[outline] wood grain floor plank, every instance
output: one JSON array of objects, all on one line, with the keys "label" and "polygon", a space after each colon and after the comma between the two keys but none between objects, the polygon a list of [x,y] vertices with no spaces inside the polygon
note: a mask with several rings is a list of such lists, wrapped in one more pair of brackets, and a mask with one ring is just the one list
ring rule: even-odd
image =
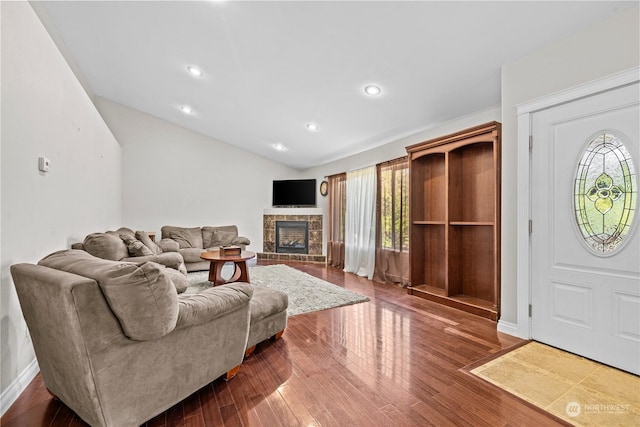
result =
[{"label": "wood grain floor plank", "polygon": [[194,415],[187,417],[185,417],[184,422],[185,427],[206,427],[206,424],[203,417],[201,413],[200,414]]},{"label": "wood grain floor plank", "polygon": [[210,384],[200,389],[198,393],[201,404],[202,415],[206,426],[222,426],[224,424],[212,384]]},{"label": "wood grain floor plank", "polygon": [[166,411],[166,427],[184,427],[184,421],[185,417],[184,406],[183,402],[180,402],[172,407]]},{"label": "wood grain floor plank", "polygon": [[224,426],[231,427],[242,426],[242,424],[239,413],[232,396],[229,383],[225,381],[217,381],[213,383],[213,387],[220,412],[222,420]]},{"label": "wood grain floor plank", "polygon": [[299,378],[292,376],[287,382],[287,383],[278,388],[278,392],[286,404],[295,415],[299,421],[299,425],[305,426],[320,425],[320,424],[311,413],[309,409],[309,403],[314,398],[310,391]]},{"label": "wood grain floor plank", "polygon": [[182,402],[183,406],[184,418],[198,417],[202,418],[202,407],[199,396],[199,391],[196,391]]}]

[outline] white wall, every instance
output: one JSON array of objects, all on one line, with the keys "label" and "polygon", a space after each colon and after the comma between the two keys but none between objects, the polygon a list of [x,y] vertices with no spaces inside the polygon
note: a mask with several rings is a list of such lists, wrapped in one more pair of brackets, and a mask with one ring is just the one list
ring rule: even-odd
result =
[{"label": "white wall", "polygon": [[[528,223],[518,224],[516,220],[519,199],[525,192],[517,189],[517,162],[519,150],[528,150],[528,146],[517,147],[517,129],[516,106],[529,101],[612,74],[638,66],[640,49],[639,42],[639,8],[634,6],[611,18],[554,43],[502,67],[503,176],[502,187],[502,323],[511,324],[513,331],[527,329],[528,325],[517,325],[519,316],[516,309],[517,291],[517,257],[516,234],[519,229],[528,227]],[[520,324],[526,322],[521,316]]]},{"label": "white wall", "polygon": [[277,179],[294,179],[300,176],[299,171],[186,129],[163,120],[100,97],[95,97],[96,105],[121,145],[123,154],[123,225],[136,230],[156,231],[159,237],[160,228],[164,225],[196,226],[237,224],[240,234],[249,238],[252,242],[248,249],[259,252],[263,251],[262,224],[262,210],[271,207],[272,180]]},{"label": "white wall", "polygon": [[[22,262],[35,262],[51,252],[69,247],[70,242],[81,240],[88,233],[118,226],[121,222],[121,154],[120,147],[27,2],[0,2],[1,18],[2,91],[1,104],[1,249],[0,342],[1,356],[0,371],[1,413],[5,411],[37,370],[33,351],[10,274],[10,265]],[[38,156],[45,156],[51,160],[51,171],[45,174],[38,170]]]}]

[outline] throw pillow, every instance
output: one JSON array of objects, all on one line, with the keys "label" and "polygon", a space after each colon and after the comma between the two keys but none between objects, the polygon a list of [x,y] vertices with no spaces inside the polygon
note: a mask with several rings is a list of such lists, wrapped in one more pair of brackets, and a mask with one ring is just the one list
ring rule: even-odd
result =
[{"label": "throw pillow", "polygon": [[220,246],[224,246],[232,244],[232,242],[236,236],[236,234],[232,232],[224,231],[216,231],[213,233],[213,237],[212,241],[219,242],[220,242]]},{"label": "throw pillow", "polygon": [[134,231],[130,229],[125,227],[122,227],[115,231],[121,236],[124,235],[131,237],[131,238],[135,238],[135,233]]},{"label": "throw pillow", "polygon": [[124,242],[120,239],[119,235],[113,232],[108,232],[104,233],[94,233],[90,234],[84,239],[83,248],[90,254],[96,257],[109,260],[118,261],[129,256],[129,253],[127,247]]},{"label": "throw pillow", "polygon": [[149,248],[154,255],[158,255],[162,253],[162,249],[153,241],[151,239],[146,232],[142,231],[138,231],[135,233],[135,237],[140,241],[148,248]]},{"label": "throw pillow", "polygon": [[152,251],[140,241],[135,238],[125,234],[121,234],[120,236],[123,241],[126,245],[130,256],[136,257],[145,256],[150,256],[154,255]]},{"label": "throw pillow", "polygon": [[207,241],[207,247],[210,248],[228,245],[230,245],[234,238],[237,237],[237,233],[231,231],[215,230],[203,230],[203,234],[206,233],[207,235],[205,240]]},{"label": "throw pillow", "polygon": [[[180,249],[193,248],[198,248],[197,243],[190,232],[185,230],[179,231],[170,231],[170,238],[178,242]],[[198,232],[200,235],[200,231],[198,228]]]}]

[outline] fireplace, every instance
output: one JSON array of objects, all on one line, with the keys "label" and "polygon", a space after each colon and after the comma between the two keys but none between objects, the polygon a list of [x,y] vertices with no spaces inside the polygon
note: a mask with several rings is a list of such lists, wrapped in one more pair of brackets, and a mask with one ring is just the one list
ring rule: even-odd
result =
[{"label": "fireplace", "polygon": [[[323,222],[322,209],[283,208],[265,209],[263,217],[263,252],[257,253],[258,260],[277,261],[295,261],[319,263],[325,263],[327,258],[323,254]],[[300,222],[305,223],[306,230],[301,230],[302,237],[306,236],[306,252],[295,247],[300,245],[290,243],[298,239],[285,236],[282,240],[279,235],[282,230],[276,235],[276,223],[291,223],[297,226]],[[284,230],[285,235],[293,231],[285,226]],[[285,244],[278,246],[278,241]],[[277,228],[282,228],[280,224]]]},{"label": "fireplace", "polygon": [[276,221],[275,248],[277,253],[284,253],[305,254],[309,254],[309,225],[308,221]]}]

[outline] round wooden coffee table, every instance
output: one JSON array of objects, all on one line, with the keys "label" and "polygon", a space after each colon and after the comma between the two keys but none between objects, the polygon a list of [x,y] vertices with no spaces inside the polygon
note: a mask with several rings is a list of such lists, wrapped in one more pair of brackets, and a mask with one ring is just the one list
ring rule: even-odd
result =
[{"label": "round wooden coffee table", "polygon": [[[256,253],[242,250],[240,255],[229,255],[223,256],[217,251],[204,252],[199,256],[204,260],[210,261],[210,267],[208,280],[213,283],[213,286],[217,286],[233,282],[245,282],[250,283],[249,274],[246,261],[255,257]],[[234,265],[234,271],[232,276],[228,279],[222,278],[222,269],[225,263],[232,262]]]}]

